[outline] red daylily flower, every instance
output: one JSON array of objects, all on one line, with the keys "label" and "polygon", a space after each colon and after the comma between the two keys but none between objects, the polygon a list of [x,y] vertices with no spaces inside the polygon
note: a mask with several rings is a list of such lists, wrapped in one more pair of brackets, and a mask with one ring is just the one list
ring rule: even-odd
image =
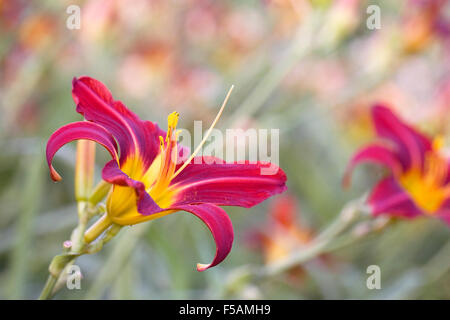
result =
[{"label": "red daylily flower", "polygon": [[385,214],[402,217],[413,218],[422,215],[428,215],[438,217],[450,224],[450,179],[449,160],[439,150],[442,146],[442,139],[438,138],[432,140],[405,123],[386,107],[381,105],[375,105],[372,110],[372,119],[376,133],[383,141],[371,144],[362,148],[354,155],[349,164],[344,182],[349,181],[351,172],[356,165],[362,162],[371,162],[383,165],[389,170],[389,174],[376,185],[369,196],[368,203],[374,215]]},{"label": "red daylily flower", "polygon": [[231,222],[226,212],[218,206],[239,206],[249,208],[276,194],[285,191],[286,176],[280,168],[275,175],[261,175],[261,169],[272,165],[268,163],[228,163],[212,157],[194,158],[188,163],[177,163],[182,152],[187,151],[177,143],[176,127],[179,114],[175,112],[168,116],[168,129],[166,133],[155,124],[149,121],[142,121],[121,102],[114,100],[109,90],[100,82],[87,76],[73,80],[72,94],[79,113],[83,115],[86,121],[71,123],[62,127],[52,134],[47,144],[46,156],[52,179],[56,181],[62,179],[51,164],[54,154],[65,144],[74,140],[83,139],[93,140],[106,148],[113,159],[106,163],[102,171],[102,179],[114,186],[106,201],[107,213],[92,226],[85,234],[85,242],[90,243],[112,224],[130,225],[158,218],[179,211],[190,212],[202,220],[209,228],[216,243],[216,254],[211,264],[197,264],[197,270],[202,271],[219,264],[230,252],[233,240],[233,231]]}]

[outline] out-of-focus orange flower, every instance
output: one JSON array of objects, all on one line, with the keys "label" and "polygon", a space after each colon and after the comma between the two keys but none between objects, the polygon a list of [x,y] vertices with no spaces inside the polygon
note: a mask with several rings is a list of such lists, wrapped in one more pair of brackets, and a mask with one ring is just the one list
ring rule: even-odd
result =
[{"label": "out-of-focus orange flower", "polygon": [[301,23],[305,16],[309,13],[311,9],[311,5],[309,1],[303,0],[266,0],[267,7],[275,22],[275,30],[279,35],[284,36],[288,36],[292,34],[297,28]]},{"label": "out-of-focus orange flower", "polygon": [[410,0],[407,8],[411,10],[406,16],[403,26],[404,48],[406,52],[412,53],[417,52],[425,48],[433,38],[442,28],[443,23],[442,16],[443,8],[446,4],[447,0]]},{"label": "out-of-focus orange flower", "polygon": [[[265,225],[262,228],[251,233],[251,244],[256,246],[261,249],[263,254],[265,263],[269,264],[278,262],[286,258],[295,251],[299,251],[313,239],[313,231],[301,224],[297,220],[297,216],[299,212],[299,208],[296,198],[288,194],[284,194],[273,200],[269,209],[269,215]],[[295,266],[288,271],[287,276],[293,280],[302,280],[304,272],[302,266]]]},{"label": "out-of-focus orange flower", "polygon": [[55,37],[55,29],[56,31],[55,24],[56,24],[55,20],[52,16],[44,14],[35,14],[37,15],[32,15],[25,19],[19,30],[19,36],[20,42],[25,49],[33,50],[37,50],[42,49],[48,46]]},{"label": "out-of-focus orange flower", "polygon": [[219,81],[216,74],[205,68],[188,67],[184,66],[177,66],[173,71],[169,86],[167,87],[166,100],[164,104],[169,106],[176,105],[180,108],[185,108],[187,103],[193,107],[204,107],[213,100],[217,93],[219,86]]},{"label": "out-of-focus orange flower", "polygon": [[132,93],[135,97],[140,98],[144,97],[153,88],[157,88],[172,72],[174,61],[174,49],[169,42],[155,40],[155,41],[144,43],[138,43],[129,53],[125,58],[118,72],[118,80],[123,88],[128,92]]},{"label": "out-of-focus orange flower", "polygon": [[[300,251],[308,246],[313,240],[315,236],[314,230],[297,221],[301,211],[297,200],[292,194],[286,193],[273,199],[269,211],[269,215],[265,225],[259,229],[250,233],[250,243],[253,247],[257,247],[263,252],[264,260],[267,265],[279,262],[289,257],[290,255]],[[306,276],[305,269],[300,265],[296,265],[287,270],[286,274],[286,279],[291,284],[295,286],[303,284]],[[314,263],[328,268],[332,268],[336,267],[336,259],[329,254],[323,253],[313,260]]]},{"label": "out-of-focus orange flower", "polygon": [[81,35],[83,39],[88,41],[94,42],[100,40],[107,30],[111,30],[117,18],[117,4],[115,0],[89,0],[82,8],[82,12],[83,18],[82,22]]},{"label": "out-of-focus orange flower", "polygon": [[344,128],[343,133],[349,141],[356,143],[361,143],[373,137],[372,123],[371,120],[370,113],[367,109],[367,102],[356,101],[345,108],[336,108],[336,117],[340,120],[336,122],[343,128]]}]

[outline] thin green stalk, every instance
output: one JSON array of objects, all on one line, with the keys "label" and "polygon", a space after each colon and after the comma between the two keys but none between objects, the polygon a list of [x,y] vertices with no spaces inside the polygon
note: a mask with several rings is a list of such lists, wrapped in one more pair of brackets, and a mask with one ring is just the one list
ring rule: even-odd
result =
[{"label": "thin green stalk", "polygon": [[57,282],[57,278],[54,276],[50,274],[42,291],[39,297],[39,300],[47,300],[51,298],[52,296],[53,289],[55,285]]},{"label": "thin green stalk", "polygon": [[[277,275],[293,267],[306,262],[326,252],[330,252],[332,247],[337,250],[343,246],[336,246],[336,241],[341,235],[341,234],[357,221],[363,215],[367,213],[364,203],[367,195],[365,195],[360,198],[349,203],[343,208],[333,223],[323,231],[311,242],[290,255],[283,260],[266,266],[256,270],[249,265],[238,268],[230,273],[227,281],[227,285],[223,288],[222,296],[226,296],[233,292],[238,292],[242,285],[252,281],[260,281],[268,277]],[[353,236],[353,241],[360,238]],[[347,245],[350,243],[346,242],[342,245]]]},{"label": "thin green stalk", "polygon": [[50,299],[56,290],[54,290],[63,270],[79,256],[86,253],[84,250],[86,246],[84,239],[84,234],[88,220],[89,215],[87,202],[81,201],[78,204],[78,209],[79,223],[72,233],[71,240],[71,244],[70,248],[66,248],[66,252],[60,255],[55,256],[49,266],[49,277],[40,295],[39,299]]},{"label": "thin green stalk", "polygon": [[128,259],[128,261],[123,267],[121,271],[116,280],[116,282],[113,288],[113,298],[120,300],[130,300],[135,298],[134,290],[133,286],[135,273],[135,267],[133,259]]},{"label": "thin green stalk", "polygon": [[285,271],[293,267],[293,266],[301,264],[321,254],[325,249],[329,245],[345,230],[358,219],[363,211],[362,199],[357,199],[359,200],[350,203],[346,206],[344,208],[333,223],[321,233],[309,244],[282,260],[266,266],[260,271],[259,276],[271,276]]},{"label": "thin green stalk", "polygon": [[36,186],[42,185],[44,164],[42,155],[38,154],[25,158],[23,163],[26,168],[24,171],[26,177],[24,181],[24,188],[21,198],[21,211],[18,217],[16,233],[16,239],[14,248],[12,252],[10,268],[9,285],[9,299],[19,299],[24,298],[26,277],[29,265],[28,260],[32,251],[32,243],[34,218],[38,210],[42,192],[42,188],[36,188]]},{"label": "thin green stalk", "polygon": [[426,278],[428,283],[436,281],[441,277],[447,272],[449,271],[450,267],[450,241],[449,241],[443,245],[441,249],[430,259],[426,266],[422,267],[422,271]]}]

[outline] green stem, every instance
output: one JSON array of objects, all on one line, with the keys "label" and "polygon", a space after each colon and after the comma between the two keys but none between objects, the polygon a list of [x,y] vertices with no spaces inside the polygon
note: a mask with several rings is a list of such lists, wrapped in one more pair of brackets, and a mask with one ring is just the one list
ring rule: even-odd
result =
[{"label": "green stem", "polygon": [[81,200],[78,204],[78,209],[79,223],[76,229],[72,233],[71,240],[72,244],[70,248],[65,249],[65,253],[55,256],[50,264],[49,269],[50,274],[46,283],[40,295],[39,299],[50,299],[56,284],[62,272],[68,264],[73,262],[78,256],[82,255],[86,244],[84,240],[84,233],[88,220],[87,203]]},{"label": "green stem", "polygon": [[[61,281],[65,280],[60,278],[61,274],[66,267],[73,263],[78,256],[88,253],[91,253],[88,247],[86,250],[87,245],[103,233],[106,229],[112,225],[112,222],[109,218],[106,213],[92,226],[86,231],[87,224],[93,215],[93,206],[97,205],[107,194],[111,190],[111,185],[102,180],[97,186],[87,201],[82,200],[78,202],[78,213],[79,223],[72,233],[71,240],[71,246],[65,249],[63,254],[55,256],[50,264],[49,269],[50,274],[39,298],[40,299],[50,299],[53,293],[57,291],[61,288]],[[102,245],[115,236],[120,228],[120,226],[116,226],[115,228],[111,228],[109,233],[105,239],[100,242],[99,251]]]},{"label": "green stem", "polygon": [[[37,185],[42,185],[44,167],[43,156],[39,153],[29,158],[25,158],[27,165],[24,172],[26,177],[24,187],[21,195],[20,214],[18,214],[17,226],[14,239],[14,248],[12,252],[10,263],[10,272],[8,276],[8,284],[7,297],[10,299],[20,299],[24,298],[25,290],[25,284],[29,268],[30,254],[33,250],[33,226],[35,217],[40,204],[40,200],[42,197],[42,188],[36,188]],[[29,161],[33,164],[28,165]]]},{"label": "green stem", "polygon": [[334,222],[314,239],[311,243],[284,259],[275,263],[268,265],[261,270],[260,276],[269,276],[277,274],[287,270],[296,265],[301,264],[315,257],[324,252],[327,246],[332,242],[358,218],[361,211],[361,200],[358,200],[349,204],[343,209]]},{"label": "green stem", "polygon": [[[347,238],[343,242],[342,236],[343,232],[360,219],[361,215],[365,213],[366,209],[364,205],[366,195],[349,203],[343,208],[335,220],[311,242],[290,255],[284,259],[270,264],[255,271],[255,268],[250,265],[243,266],[231,272],[226,285],[222,294],[223,296],[227,296],[234,292],[238,292],[242,285],[252,281],[260,281],[268,277],[274,276],[283,272],[293,267],[306,262],[324,253],[334,251],[346,246],[360,239],[360,237],[350,236],[351,239]],[[365,235],[372,234],[370,232]]]},{"label": "green stem", "polygon": [[39,300],[46,300],[51,299],[53,290],[57,282],[57,277],[56,277],[51,274],[50,274],[42,291],[39,297]]},{"label": "green stem", "polygon": [[88,300],[98,299],[102,294],[105,288],[113,283],[117,279],[117,275],[129,260],[131,254],[138,243],[140,238],[146,233],[151,224],[151,222],[137,225],[130,230],[129,230],[128,234],[116,242],[105,263],[103,268],[95,279],[85,297]]},{"label": "green stem", "polygon": [[103,180],[99,182],[92,192],[88,200],[88,202],[94,205],[98,204],[101,201],[105,198],[111,189],[112,185]]}]

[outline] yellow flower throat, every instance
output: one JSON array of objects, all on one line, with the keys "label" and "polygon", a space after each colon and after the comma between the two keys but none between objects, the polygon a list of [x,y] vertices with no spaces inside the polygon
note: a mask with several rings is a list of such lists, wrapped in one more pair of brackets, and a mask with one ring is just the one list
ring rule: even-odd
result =
[{"label": "yellow flower throat", "polygon": [[448,164],[447,159],[442,156],[438,152],[442,145],[442,139],[436,139],[433,143],[433,149],[427,152],[425,156],[423,168],[413,167],[401,175],[399,179],[401,185],[410,195],[418,207],[428,214],[435,214],[442,204],[450,195],[450,185],[446,181],[448,174]]}]

